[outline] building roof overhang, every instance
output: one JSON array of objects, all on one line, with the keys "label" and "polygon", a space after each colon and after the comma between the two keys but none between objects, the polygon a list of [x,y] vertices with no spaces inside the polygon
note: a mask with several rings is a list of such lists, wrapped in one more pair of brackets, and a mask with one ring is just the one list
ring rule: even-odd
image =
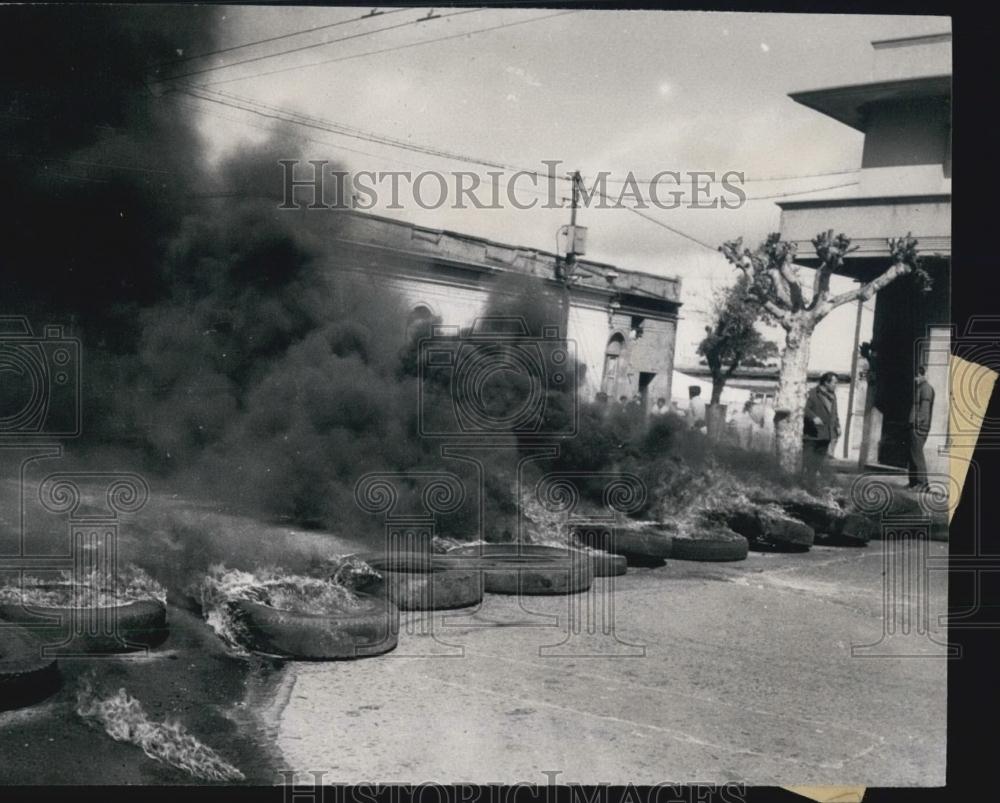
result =
[{"label": "building roof overhang", "polygon": [[950,99],[952,78],[950,74],[930,76],[834,87],[790,93],[789,97],[796,102],[841,122],[862,132],[866,132],[867,126],[865,110],[871,105],[923,98],[944,97]]},{"label": "building roof overhang", "polygon": [[868,271],[865,262],[883,263],[890,255],[888,239],[910,234],[917,239],[919,252],[925,256],[948,258],[951,254],[951,194],[935,194],[800,200],[779,203],[782,212],[780,228],[783,238],[797,245],[796,264],[814,268],[817,262],[811,240],[816,233],[830,229],[847,234],[857,249],[845,264],[844,275],[854,275]]}]

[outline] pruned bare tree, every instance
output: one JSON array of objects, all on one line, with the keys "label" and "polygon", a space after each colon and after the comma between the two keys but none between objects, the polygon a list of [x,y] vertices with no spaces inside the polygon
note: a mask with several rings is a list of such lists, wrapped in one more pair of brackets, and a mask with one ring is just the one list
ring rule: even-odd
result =
[{"label": "pruned bare tree", "polygon": [[817,235],[812,241],[819,264],[812,274],[811,287],[804,268],[795,264],[796,248],[794,243],[783,241],[778,233],[772,233],[754,250],[744,247],[742,238],[724,243],[719,249],[730,263],[742,271],[749,281],[748,294],[785,333],[785,346],[782,356],[779,386],[775,402],[777,451],[780,463],[785,470],[796,473],[801,467],[803,419],[811,338],[816,325],[835,308],[859,299],[867,300],[900,276],[915,274],[925,292],[930,289],[930,275],[918,265],[917,240],[910,235],[889,240],[890,266],[877,277],[850,290],[836,295],[831,294],[830,285],[831,276],[842,269],[846,257],[857,249],[844,234],[834,235],[832,228]]}]

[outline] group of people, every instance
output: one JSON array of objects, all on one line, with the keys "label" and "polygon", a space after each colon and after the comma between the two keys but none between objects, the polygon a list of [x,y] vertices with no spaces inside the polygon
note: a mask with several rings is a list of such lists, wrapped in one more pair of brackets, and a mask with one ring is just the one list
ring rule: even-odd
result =
[{"label": "group of people", "polygon": [[[806,397],[803,420],[803,481],[807,487],[816,487],[833,445],[841,435],[836,393],[837,377],[834,372],[824,372]],[[928,488],[924,449],[930,429],[934,402],[934,391],[926,377],[926,369],[922,366],[917,369],[908,432],[908,488],[919,490]],[[747,449],[759,448],[762,437],[771,443],[774,430],[768,428],[769,421],[762,408],[751,399],[727,423],[727,428],[736,444]],[[649,416],[660,416],[668,413],[684,417],[691,428],[704,430],[706,426],[706,403],[701,394],[701,387],[692,385],[689,389],[687,408],[682,410],[678,402],[659,397],[649,412]],[[644,413],[644,398],[637,393],[630,398],[622,394],[617,401],[619,409],[639,417]],[[598,393],[598,403],[608,404],[608,394]]]},{"label": "group of people", "polygon": [[[671,414],[685,418],[691,428],[705,428],[705,402],[700,396],[700,388],[692,386],[689,404],[686,410],[682,410],[678,402],[674,399],[668,404],[665,397],[658,397],[649,411],[649,416],[654,417]],[[609,404],[609,396],[603,392],[599,392],[596,397],[598,404],[607,407],[611,411],[616,409],[625,413],[639,417],[645,415],[645,402],[642,395],[637,393],[630,397],[622,394],[614,404]]]},{"label": "group of people", "polygon": [[599,392],[596,397],[597,403],[603,406],[611,407],[615,409],[637,415],[643,413],[644,405],[643,399],[641,395],[637,393],[630,398],[626,395],[621,395],[613,407],[609,403],[609,395],[603,392]]},{"label": "group of people", "polygon": [[704,429],[706,425],[706,403],[700,394],[702,388],[692,385],[689,389],[689,400],[686,409],[681,409],[680,404],[675,400],[671,400],[669,407],[665,397],[658,397],[650,412],[650,416],[661,416],[670,413],[684,418],[687,422],[689,427],[696,429]]},{"label": "group of people", "polygon": [[[689,428],[704,432],[707,427],[707,403],[702,395],[700,386],[693,385],[688,388],[688,402],[683,406],[675,399],[669,401],[664,397],[658,397],[649,410],[649,417],[655,417],[671,414],[685,419]],[[765,416],[762,405],[748,399],[741,413],[732,413],[727,422],[727,428],[733,436],[733,440],[746,448],[751,448],[749,433],[754,426],[763,429],[765,425]],[[622,394],[611,408],[638,415],[644,414],[644,399],[638,392],[631,397]],[[602,392],[597,394],[597,403],[609,406],[609,396]],[[753,438],[755,445],[759,439]],[[743,426],[745,418],[747,426]]]}]

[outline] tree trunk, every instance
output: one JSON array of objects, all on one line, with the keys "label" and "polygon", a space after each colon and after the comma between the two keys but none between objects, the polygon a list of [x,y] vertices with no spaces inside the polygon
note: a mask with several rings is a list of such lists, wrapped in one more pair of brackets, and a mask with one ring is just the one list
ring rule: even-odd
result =
[{"label": "tree trunk", "polygon": [[721,404],[714,402],[706,407],[706,433],[708,438],[714,442],[721,442],[725,433],[727,405]]},{"label": "tree trunk", "polygon": [[713,379],[713,385],[710,404],[715,405],[719,404],[722,392],[724,388],[725,380],[721,379]]},{"label": "tree trunk", "polygon": [[794,474],[801,472],[803,423],[803,411],[805,403],[811,332],[806,322],[797,322],[786,333],[786,341],[781,363],[781,370],[775,404],[775,427],[776,447],[779,463],[784,470]]}]

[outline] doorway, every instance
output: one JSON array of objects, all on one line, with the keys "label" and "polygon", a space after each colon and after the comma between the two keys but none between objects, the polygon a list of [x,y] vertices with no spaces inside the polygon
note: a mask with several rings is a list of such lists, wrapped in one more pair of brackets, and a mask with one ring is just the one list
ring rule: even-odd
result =
[{"label": "doorway", "polygon": [[649,398],[648,400],[649,387],[657,374],[653,372],[639,372],[638,390],[641,397],[643,412],[649,411]]},{"label": "doorway", "polygon": [[609,400],[613,401],[617,399],[616,392],[617,392],[618,376],[620,365],[620,358],[624,345],[624,339],[622,335],[617,333],[610,338],[606,348],[604,368],[602,383],[602,391],[607,394]]}]

